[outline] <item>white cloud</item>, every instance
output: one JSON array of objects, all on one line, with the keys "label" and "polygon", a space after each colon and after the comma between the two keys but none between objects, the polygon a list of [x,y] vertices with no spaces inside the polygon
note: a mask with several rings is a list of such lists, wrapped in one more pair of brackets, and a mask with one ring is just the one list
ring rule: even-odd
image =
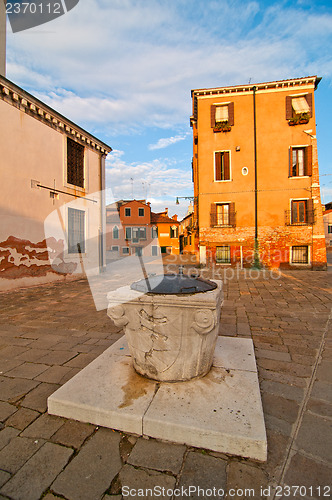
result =
[{"label": "white cloud", "polygon": [[150,144],[148,147],[149,150],[153,150],[162,149],[174,144],[185,139],[190,134],[188,133],[184,134],[166,138],[162,138],[158,140],[156,144]]},{"label": "white cloud", "polygon": [[123,131],[126,127],[133,132],[139,126],[173,127],[186,122],[191,113],[190,90],[194,88],[245,83],[250,79],[255,82],[321,73],[331,78],[332,72],[330,53],[332,25],[332,15],[328,12],[322,13],[312,8],[304,10],[299,6],[281,7],[279,2],[268,8],[261,8],[259,2],[195,1],[189,9],[187,0],[179,0],[165,4],[156,0],[128,0],[122,1],[86,0],[81,2],[69,13],[46,25],[16,34],[8,33],[8,77],[38,94],[52,106],[76,122],[111,124]]},{"label": "white cloud", "polygon": [[183,203],[180,207],[176,205],[175,201],[177,196],[191,196],[193,187],[191,179],[191,172],[178,168],[175,162],[171,160],[162,160],[156,159],[150,162],[134,163],[128,163],[124,158],[124,152],[117,150],[113,150],[106,159],[106,184],[111,190],[115,200],[126,199],[145,199],[151,202],[153,211],[162,211],[165,207],[169,207],[169,213],[185,214],[188,203]]}]

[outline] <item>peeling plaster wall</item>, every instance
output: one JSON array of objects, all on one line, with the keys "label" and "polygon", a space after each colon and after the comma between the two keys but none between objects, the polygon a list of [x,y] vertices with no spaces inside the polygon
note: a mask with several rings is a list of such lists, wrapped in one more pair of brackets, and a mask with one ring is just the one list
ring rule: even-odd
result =
[{"label": "peeling plaster wall", "polygon": [[[18,104],[13,105],[5,95],[0,100],[0,135],[1,139],[0,152],[1,189],[0,204],[0,291],[28,285],[30,280],[30,284],[80,277],[82,271],[78,257],[66,254],[66,245],[64,241],[68,227],[67,204],[75,208],[86,210],[86,237],[94,240],[94,245],[98,244],[98,235],[102,226],[100,202],[101,172],[100,162],[101,154],[89,147],[85,147],[85,189],[76,192],[75,188],[66,183],[66,148],[67,136],[73,136],[55,129],[27,113],[26,109]],[[41,185],[68,192],[78,198],[61,193],[57,198],[50,197],[50,190],[32,187],[32,180],[38,181]],[[44,222],[53,213],[61,215],[56,219],[59,227],[51,228],[45,233]],[[85,201],[78,197],[88,196],[90,192],[95,194],[96,203]]]}]

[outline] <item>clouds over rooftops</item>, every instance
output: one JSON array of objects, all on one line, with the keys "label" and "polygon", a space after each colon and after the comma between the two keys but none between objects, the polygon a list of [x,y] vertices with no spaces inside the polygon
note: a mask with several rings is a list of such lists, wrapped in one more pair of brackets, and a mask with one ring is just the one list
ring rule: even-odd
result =
[{"label": "clouds over rooftops", "polygon": [[[186,123],[191,113],[190,90],[194,88],[245,83],[250,79],[255,82],[320,73],[331,77],[332,70],[329,52],[332,35],[332,13],[315,7],[305,8],[300,5],[274,2],[267,7],[256,0],[248,3],[238,0],[231,3],[225,0],[207,2],[180,0],[166,3],[156,0],[89,0],[78,4],[71,12],[45,26],[14,34],[8,33],[8,77],[41,97],[49,104],[76,122],[112,124],[120,129],[124,127],[151,126],[166,128]],[[33,79],[28,73],[33,70]],[[317,54],[317,46],[322,48]]]}]

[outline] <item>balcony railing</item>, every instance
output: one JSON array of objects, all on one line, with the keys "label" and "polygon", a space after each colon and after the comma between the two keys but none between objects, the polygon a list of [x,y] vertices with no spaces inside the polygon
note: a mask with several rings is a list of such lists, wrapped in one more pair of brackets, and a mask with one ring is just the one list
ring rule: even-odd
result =
[{"label": "balcony railing", "polygon": [[304,226],[311,225],[315,224],[316,217],[315,216],[315,210],[313,209],[307,209],[301,214],[295,214],[290,210],[286,210],[285,213],[285,225],[290,226]]}]

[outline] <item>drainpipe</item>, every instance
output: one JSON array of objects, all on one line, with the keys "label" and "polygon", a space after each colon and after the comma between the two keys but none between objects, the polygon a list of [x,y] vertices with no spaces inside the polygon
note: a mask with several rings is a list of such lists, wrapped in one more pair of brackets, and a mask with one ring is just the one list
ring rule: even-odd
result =
[{"label": "drainpipe", "polygon": [[258,202],[257,197],[258,199],[257,178],[257,135],[256,112],[256,93],[257,87],[253,85],[252,91],[253,89],[253,102],[254,124],[254,163],[255,185],[255,228],[254,251],[254,261],[253,268],[259,268],[261,267],[260,263],[259,254],[258,231]]}]

